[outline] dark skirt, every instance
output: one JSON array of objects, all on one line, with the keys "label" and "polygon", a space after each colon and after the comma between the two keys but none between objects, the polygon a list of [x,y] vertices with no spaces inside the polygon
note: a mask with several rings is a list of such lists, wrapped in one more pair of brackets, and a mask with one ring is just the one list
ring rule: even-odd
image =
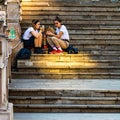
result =
[{"label": "dark skirt", "polygon": [[35,37],[33,36],[31,36],[29,40],[24,40],[23,38],[23,42],[24,48],[30,48],[28,49],[34,48],[34,41]]}]

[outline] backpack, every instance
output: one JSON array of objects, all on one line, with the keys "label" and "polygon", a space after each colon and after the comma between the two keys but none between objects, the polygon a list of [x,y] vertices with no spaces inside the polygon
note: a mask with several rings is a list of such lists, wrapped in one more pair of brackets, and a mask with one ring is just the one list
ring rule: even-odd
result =
[{"label": "backpack", "polygon": [[67,49],[68,54],[78,54],[78,48],[73,47],[73,45],[69,45],[69,47]]},{"label": "backpack", "polygon": [[30,50],[26,48],[22,48],[22,50],[21,48],[16,57],[18,59],[30,59],[31,53],[31,51]]}]

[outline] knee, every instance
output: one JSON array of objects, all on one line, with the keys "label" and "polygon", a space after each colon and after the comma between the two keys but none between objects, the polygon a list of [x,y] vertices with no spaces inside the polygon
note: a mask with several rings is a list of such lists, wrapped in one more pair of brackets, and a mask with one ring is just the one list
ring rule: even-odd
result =
[{"label": "knee", "polygon": [[52,37],[52,39],[51,37],[52,41],[56,41],[56,37]]}]

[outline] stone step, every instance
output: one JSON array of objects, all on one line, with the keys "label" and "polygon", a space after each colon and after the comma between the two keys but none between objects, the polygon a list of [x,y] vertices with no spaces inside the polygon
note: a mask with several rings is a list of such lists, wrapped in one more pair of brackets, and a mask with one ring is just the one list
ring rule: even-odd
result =
[{"label": "stone step", "polygon": [[110,62],[114,61],[112,62],[119,60],[120,60],[119,55],[120,54],[102,54],[104,53],[98,54],[93,52],[92,54],[88,54],[84,52],[81,51],[79,54],[59,54],[61,55],[57,54],[53,54],[55,55],[49,54],[32,54],[31,59],[32,61],[37,60],[46,60],[53,61],[51,60],[58,61],[65,61],[63,60],[70,61],[82,61],[82,60],[94,62],[96,61],[94,60],[104,62],[110,61],[108,62],[112,61]]},{"label": "stone step", "polygon": [[[36,71],[36,74],[42,74],[40,73],[48,74],[52,73],[50,74],[56,73],[61,74],[65,73],[64,74],[66,73],[67,75],[68,73],[75,74],[81,73],[82,74],[86,74],[90,73],[95,74],[96,73],[97,74],[102,73],[106,73],[107,70],[107,73],[112,74],[119,73],[120,71],[119,67],[117,70],[117,68],[115,69],[108,69],[110,70],[106,69],[102,69],[98,68],[99,69],[95,68],[97,69],[93,68],[92,70],[92,68],[86,69],[87,68],[83,68],[79,69],[81,68],[69,69],[59,69],[55,68],[53,69],[41,68],[43,69],[39,68],[32,68],[34,69],[28,68],[19,68],[19,70],[17,71],[22,72],[26,71],[27,73],[30,72],[31,74],[31,72],[35,73]],[[13,74],[16,72],[12,71]]]},{"label": "stone step", "polygon": [[[55,6],[53,5],[49,6],[49,4],[45,3],[44,2],[43,6],[39,5],[39,3],[36,7],[33,3],[32,10],[35,11],[44,11],[42,10],[47,11],[61,11],[59,12],[63,11],[66,12],[64,11],[68,12],[67,11],[71,12],[69,11],[76,12],[74,11],[81,12],[90,12],[88,11],[95,12],[119,12],[120,10],[119,9],[119,5],[113,6],[104,6],[106,5],[98,6],[93,5],[95,6],[79,6],[79,4],[77,1],[78,6],[74,6],[74,4],[70,6],[62,6],[58,7],[57,5]],[[22,10],[30,11],[31,9],[31,5],[30,7],[28,3],[28,6],[22,6]],[[72,9],[69,9],[70,8]]]},{"label": "stone step", "polygon": [[46,62],[48,63],[44,62],[40,62],[36,61],[36,62],[27,61],[25,62],[19,62],[18,64],[18,68],[43,68],[52,69],[56,68],[61,69],[83,69],[81,68],[85,69],[84,68],[88,69],[92,68],[91,69],[95,68],[93,69],[119,69],[120,67],[119,63],[117,63],[114,65],[109,65],[109,63],[104,64],[102,63],[103,64],[91,63],[87,63],[73,62]]},{"label": "stone step", "polygon": [[[56,60],[52,59],[49,61],[48,62],[49,58],[47,60],[47,58],[45,59],[40,59],[42,60],[37,59],[33,60],[32,59],[28,60],[18,60],[18,66],[19,68],[23,68],[25,67],[26,69],[26,66],[36,68],[40,68],[38,67],[43,68],[45,68],[43,67],[48,68],[52,66],[50,65],[54,66],[52,68],[56,67],[58,65],[57,69],[58,67],[59,69],[59,65],[61,69],[61,66],[64,66],[64,68],[68,68],[69,65],[69,68],[73,68],[71,66],[75,65],[76,70],[78,68],[82,68],[83,65],[85,69],[86,68],[87,68],[88,65],[88,69],[90,65],[92,67],[97,66],[95,67],[103,66],[108,67],[108,66],[113,68],[113,66],[120,66],[120,60],[86,60],[82,59],[78,60],[80,59],[76,60],[68,60],[70,59],[62,60]],[[77,65],[79,67],[76,67],[76,63]]]},{"label": "stone step", "polygon": [[110,40],[100,39],[102,40],[98,39],[88,39],[90,40],[86,39],[81,40],[83,39],[71,39],[70,42],[70,44],[72,44],[76,43],[84,45],[84,44],[87,45],[91,44],[92,45],[106,45],[107,46],[113,44],[111,45],[115,44],[113,45],[119,45],[120,43],[120,41],[116,40],[112,41],[114,40]]},{"label": "stone step", "polygon": [[105,35],[110,35],[108,34],[113,35],[119,35],[120,33],[119,29],[117,30],[103,30],[105,29],[102,30],[98,29],[94,30],[94,28],[92,31],[92,28],[88,30],[69,30],[70,35],[74,34],[78,35],[77,34],[89,35],[87,34],[93,35],[91,34],[96,35],[94,34],[100,35],[98,34],[102,35],[100,34]]},{"label": "stone step", "polygon": [[27,67],[32,68],[52,68],[50,69],[54,68],[52,69],[57,68],[63,68],[68,69],[75,68],[73,69],[82,68],[87,68],[85,69],[90,68],[99,68],[103,69],[105,68],[109,69],[109,68],[113,69],[116,68],[120,68],[120,66],[119,61],[111,62],[112,61],[108,62],[103,62],[87,61],[89,62],[81,61],[40,61],[36,60],[38,61],[32,61],[28,60],[24,61],[26,60],[21,61],[23,60],[20,61],[19,59],[18,64],[18,68],[29,68]]},{"label": "stone step", "polygon": [[[66,15],[61,15],[61,19],[67,21],[67,20],[72,21],[79,20],[77,21],[82,20],[96,20],[94,21],[101,20],[117,20],[115,21],[120,20],[120,16],[118,15],[119,16],[115,15],[108,16],[104,15],[98,15],[100,16],[96,15],[92,16],[88,15],[79,15],[81,16],[78,15],[74,16],[76,15],[73,16],[69,15],[69,12],[67,17]],[[37,16],[33,15],[22,15],[22,17],[25,21],[26,17],[28,19],[32,19],[30,20],[37,18],[35,19],[40,19],[40,16],[42,18],[41,21],[44,20],[51,20],[56,17],[56,15],[46,16],[48,15],[44,16],[46,15],[40,15],[42,16],[36,15]]]},{"label": "stone step", "polygon": [[115,69],[114,72],[114,73],[105,72],[101,73],[97,73],[89,72],[85,73],[87,72],[79,73],[64,73],[66,72],[62,73],[57,72],[51,73],[52,72],[47,73],[46,71],[46,73],[42,72],[41,73],[37,72],[12,72],[12,78],[17,79],[17,78],[22,79],[22,78],[29,79],[120,79],[120,74],[118,71],[117,73]]},{"label": "stone step", "polygon": [[[93,31],[102,30],[100,31],[104,30],[102,31],[107,30],[105,31],[109,30],[107,31],[116,30],[116,31],[120,30],[119,26],[111,25],[92,25],[94,26],[86,25],[79,25],[73,24],[75,25],[70,25],[68,26],[67,24],[67,27],[69,31],[73,30],[77,30],[75,31],[80,30],[84,30],[82,31],[87,30],[95,30]],[[23,23],[25,22],[21,23],[21,25],[23,30],[27,29],[28,25],[30,25],[30,23]],[[52,23],[48,24],[53,27],[53,24]],[[46,22],[45,24],[44,24],[46,28],[47,26]],[[42,21],[41,22],[43,25]],[[79,37],[79,39],[80,39],[80,38]]]},{"label": "stone step", "polygon": [[84,11],[78,12],[80,11],[73,11],[75,12],[69,11],[67,13],[69,14],[66,15],[66,12],[63,11],[60,11],[59,13],[56,11],[50,11],[50,13],[48,13],[49,12],[44,12],[44,10],[39,12],[40,11],[35,11],[23,10],[22,14],[23,16],[27,15],[32,16],[37,16],[41,15],[39,16],[46,15],[43,17],[48,16],[50,15],[48,14],[51,14],[51,16],[56,15],[63,16],[67,15],[65,16],[88,16],[86,15],[91,16],[101,16],[106,17],[104,16],[109,17],[109,16],[112,17],[112,16],[115,17],[113,16],[117,17],[118,15],[118,18],[120,14],[119,11],[117,12],[118,11],[114,12],[115,11],[111,12],[107,12],[107,11],[102,12],[98,11],[99,12],[93,11],[87,11],[89,12]]},{"label": "stone step", "polygon": [[111,41],[110,45],[109,43],[105,44],[107,43],[103,44],[105,43],[97,43],[99,44],[95,43],[97,44],[94,43],[90,44],[90,41],[87,45],[85,41],[85,43],[79,43],[81,42],[75,43],[71,42],[73,43],[69,43],[71,44],[75,47],[77,47],[79,51],[84,51],[82,52],[89,50],[90,52],[93,51],[98,51],[98,53],[101,52],[101,53],[105,51],[106,51],[107,54],[107,51],[116,51],[116,54],[118,50],[118,53],[120,49],[119,48],[119,44],[115,43],[113,45]]},{"label": "stone step", "polygon": [[[119,26],[120,22],[119,20],[76,20],[78,19],[74,20],[63,19],[64,23],[65,25],[66,23],[66,27],[67,26],[71,25],[69,26],[76,25],[80,26],[85,25],[91,25],[91,27],[95,25],[98,26],[109,26],[107,25],[112,26]],[[47,20],[43,18],[38,18],[41,20],[41,24],[43,24],[47,26],[52,25],[53,27],[53,22],[54,18],[50,20],[47,19]],[[26,24],[30,25],[31,24],[31,20],[33,19],[25,18],[24,17],[22,25],[28,25]]]},{"label": "stone step", "polygon": [[39,119],[45,120],[49,120],[47,119],[52,120],[64,120],[62,119],[69,120],[77,120],[81,119],[79,120],[85,120],[83,119],[88,120],[102,120],[100,119],[105,120],[118,120],[119,117],[120,119],[120,114],[118,113],[51,113],[53,114],[49,113],[14,113],[14,119],[17,120],[41,120]]},{"label": "stone step", "polygon": [[[81,49],[79,47],[79,53],[83,53],[83,52],[87,54],[96,54],[100,55],[102,52],[102,54],[106,54],[110,55],[108,57],[104,57],[104,59],[111,59],[111,60],[115,58],[109,57],[114,55],[112,54],[116,55],[114,56],[117,60],[118,59],[117,56],[117,54],[120,54],[120,51],[118,50],[100,50],[102,51],[97,50],[93,50],[87,49],[89,50]],[[100,56],[99,58],[101,59]],[[76,47],[77,47],[77,46],[76,45]],[[96,56],[96,58],[97,58],[97,57]],[[94,57],[94,59],[95,59],[95,58]]]},{"label": "stone step", "polygon": [[12,96],[48,96],[65,97],[116,97],[120,97],[120,88],[119,83],[120,85],[120,80],[118,79],[58,79],[60,80],[56,79],[12,79],[10,84],[9,85],[9,95]]},{"label": "stone step", "polygon": [[87,35],[79,34],[77,35],[75,34],[71,35],[70,34],[70,39],[79,39],[77,38],[84,39],[108,39],[109,41],[109,37],[111,39],[119,39],[120,37],[119,35],[106,35],[98,34],[100,35],[95,35],[89,34],[91,35],[85,34]]},{"label": "stone step", "polygon": [[30,2],[32,1],[23,1],[21,4],[21,6],[47,6],[45,7],[53,6],[62,7],[60,6],[64,7],[63,6],[67,7],[70,6],[68,7],[72,6],[77,7],[77,6],[82,7],[93,7],[93,5],[96,7],[115,7],[120,6],[120,3],[118,2],[116,2],[112,3],[111,1],[107,2],[109,1],[105,2],[107,1],[104,2],[108,4],[103,4],[103,2],[99,1],[96,2],[96,5],[94,0],[93,2],[92,0],[90,1],[85,1],[86,4],[85,5],[83,0],[82,4],[83,3],[82,5],[80,2],[76,1],[72,2],[74,1],[69,1],[69,2],[64,0],[60,1],[59,0],[57,1],[58,0],[52,1],[54,0],[50,1],[47,0],[41,1],[38,0],[38,1],[33,0],[35,1]]},{"label": "stone step", "polygon": [[[104,4],[102,0],[97,1],[99,0],[88,0],[90,1],[86,0],[80,0],[82,4],[88,5],[93,4],[97,4],[98,2],[98,5],[101,4],[105,5]],[[68,2],[68,1],[64,0],[43,0],[46,2],[67,2],[69,3],[70,2],[74,3],[73,2],[73,0],[68,0],[70,1]],[[112,1],[114,0],[110,1],[112,0],[107,0],[104,2],[109,4],[106,4],[106,6],[110,4],[111,2],[114,6],[114,4],[119,4],[119,1],[115,0],[117,1]],[[39,1],[40,2],[40,0],[33,0],[34,2],[38,2]],[[80,1],[78,0],[74,1],[75,3]],[[28,1],[29,0],[24,0],[24,2]],[[41,0],[41,1],[42,2],[44,1]]]},{"label": "stone step", "polygon": [[120,97],[66,97],[50,96],[40,96],[42,97],[38,96],[37,97],[35,96],[10,96],[9,99],[10,102],[15,104],[56,104],[54,105],[63,104],[74,104],[78,105],[76,104],[81,105],[85,104],[88,105],[119,105],[120,103]]},{"label": "stone step", "polygon": [[73,112],[71,113],[78,113],[82,112],[87,113],[107,113],[105,112],[109,113],[107,112],[112,113],[119,113],[120,111],[120,105],[76,105],[72,104],[71,106],[71,104],[65,105],[66,104],[60,105],[59,104],[57,105],[53,104],[47,105],[42,104],[44,105],[37,104],[31,105],[24,104],[20,105],[21,104],[17,104],[13,106],[15,107],[14,108],[15,112],[35,112],[39,113],[37,112],[49,113],[47,112],[52,113],[56,112],[55,113],[57,112],[60,113],[66,112],[67,113]]}]

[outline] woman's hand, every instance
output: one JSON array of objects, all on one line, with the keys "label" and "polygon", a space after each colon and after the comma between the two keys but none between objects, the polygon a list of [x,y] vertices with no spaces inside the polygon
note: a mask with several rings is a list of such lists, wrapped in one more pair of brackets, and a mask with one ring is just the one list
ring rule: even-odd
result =
[{"label": "woman's hand", "polygon": [[46,35],[50,36],[54,36],[54,34],[52,32],[48,31],[47,30]]},{"label": "woman's hand", "polygon": [[46,29],[42,26],[43,27],[40,27],[41,32],[44,32],[45,30]]}]

